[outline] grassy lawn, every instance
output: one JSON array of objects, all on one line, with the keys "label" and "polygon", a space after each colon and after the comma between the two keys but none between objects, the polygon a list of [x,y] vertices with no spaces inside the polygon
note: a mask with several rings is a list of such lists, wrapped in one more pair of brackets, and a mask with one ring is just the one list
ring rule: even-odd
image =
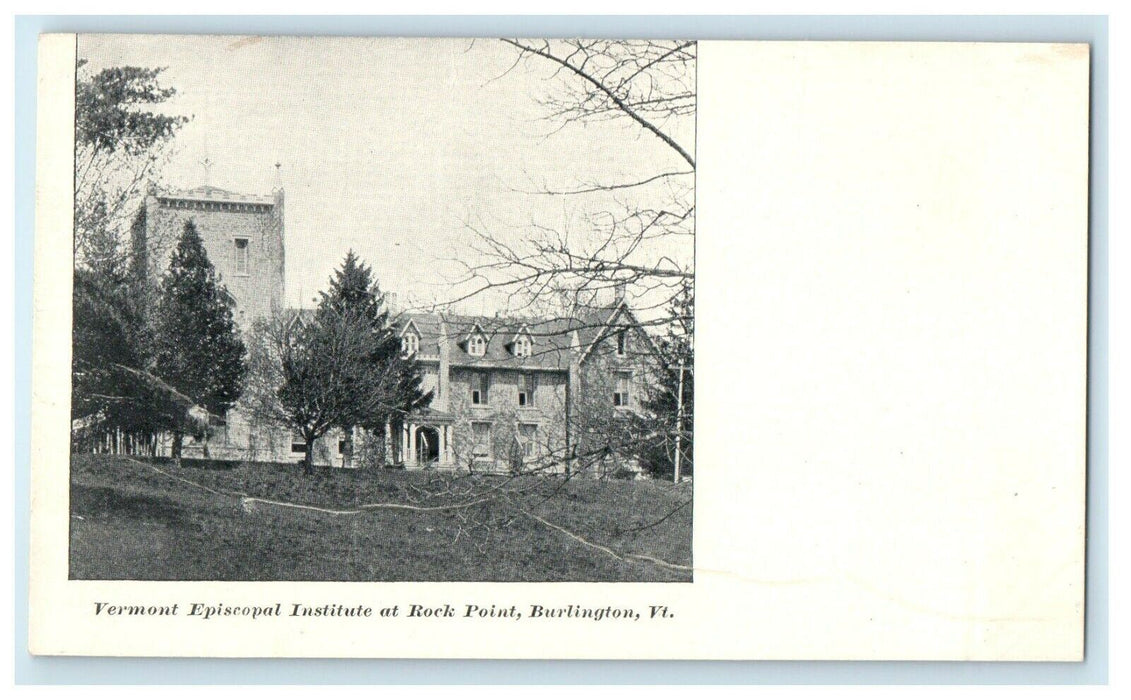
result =
[{"label": "grassy lawn", "polygon": [[[685,566],[691,563],[691,505],[676,509],[691,498],[691,486],[662,483],[550,479],[542,477],[450,477],[431,472],[320,469],[309,477],[296,465],[189,463],[179,467],[160,460],[151,462],[163,475],[137,459],[83,454],[72,457],[70,577],[77,579],[143,580],[428,581],[690,581],[691,573],[650,563],[619,559],[521,513],[523,509],[621,555],[638,554]],[[373,503],[398,503],[425,507],[466,503],[470,495],[491,489],[509,494],[466,508],[423,512],[380,508],[353,515],[338,515],[255,502],[248,504],[233,494],[341,510]]]}]

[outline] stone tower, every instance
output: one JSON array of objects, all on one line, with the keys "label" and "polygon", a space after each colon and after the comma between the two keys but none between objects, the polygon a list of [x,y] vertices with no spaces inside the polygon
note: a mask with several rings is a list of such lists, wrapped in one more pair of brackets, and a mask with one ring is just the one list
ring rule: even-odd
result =
[{"label": "stone tower", "polygon": [[191,190],[154,193],[147,196],[144,225],[134,227],[134,250],[145,250],[148,273],[158,280],[164,272],[187,220],[193,220],[218,277],[232,298],[234,318],[246,332],[257,318],[269,316],[273,308],[283,309],[285,284],[284,221],[284,193],[280,187],[268,196],[240,194],[209,186],[203,186]]}]

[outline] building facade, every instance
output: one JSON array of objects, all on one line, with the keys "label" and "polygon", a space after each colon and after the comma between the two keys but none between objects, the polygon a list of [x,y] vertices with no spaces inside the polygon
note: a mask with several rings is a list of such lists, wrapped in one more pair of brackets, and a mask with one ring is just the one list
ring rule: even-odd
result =
[{"label": "building facade", "polygon": [[285,285],[284,192],[280,189],[267,196],[243,195],[212,187],[205,186],[186,191],[151,194],[146,198],[143,227],[135,232],[134,250],[144,250],[148,272],[157,279],[167,269],[171,255],[187,221],[193,221],[219,278],[230,295],[235,319],[246,330],[256,318],[266,317],[274,308],[283,308]]},{"label": "building facade", "polygon": [[566,318],[548,319],[482,317],[437,313],[403,313],[397,320],[403,351],[421,364],[425,389],[433,393],[430,407],[411,416],[390,440],[389,461],[408,468],[429,467],[473,471],[562,473],[573,470],[602,474],[639,471],[634,461],[620,456],[628,452],[629,421],[641,409],[643,396],[657,369],[654,345],[623,298],[608,305]]},{"label": "building facade", "polygon": [[[429,407],[409,416],[401,426],[389,426],[383,436],[331,432],[316,442],[313,453],[315,464],[346,467],[385,466],[495,472],[560,473],[579,469],[597,474],[636,468],[615,458],[624,423],[639,407],[656,360],[652,342],[620,294],[609,305],[556,319],[479,317],[439,313],[402,313],[393,315],[404,353],[420,363],[425,391],[433,393]],[[185,191],[154,194],[147,198],[143,226],[135,228],[135,250],[146,250],[149,274],[160,277],[186,221],[193,220],[220,281],[227,289],[236,322],[247,333],[255,321],[283,308],[285,288],[284,193],[280,188],[268,196],[242,195],[207,186]],[[204,438],[187,440],[182,450],[185,457],[262,461],[302,461],[306,443],[289,429],[255,420],[247,409],[237,404]],[[169,440],[163,441],[158,452],[168,453]]]}]

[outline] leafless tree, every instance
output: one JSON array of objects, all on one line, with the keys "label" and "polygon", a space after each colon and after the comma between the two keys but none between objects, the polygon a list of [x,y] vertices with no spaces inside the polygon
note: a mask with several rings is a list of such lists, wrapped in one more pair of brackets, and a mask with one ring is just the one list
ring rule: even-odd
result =
[{"label": "leafless tree", "polygon": [[[692,41],[626,40],[502,40],[514,53],[514,61],[502,78],[519,69],[533,72],[543,80],[544,89],[536,96],[551,138],[568,128],[602,129],[602,141],[623,136],[632,157],[626,157],[624,177],[605,179],[583,161],[575,162],[572,180],[557,183],[536,174],[527,192],[531,196],[554,197],[576,204],[576,215],[563,221],[528,221],[519,234],[502,230],[482,213],[466,220],[475,251],[466,267],[465,298],[486,292],[505,293],[510,307],[544,317],[562,316],[571,320],[569,327],[580,331],[589,323],[604,334],[609,315],[594,312],[609,308],[611,299],[625,297],[636,311],[632,323],[646,326],[650,335],[667,343],[639,343],[635,347],[643,366],[655,366],[671,375],[671,386],[691,385],[693,360],[692,320],[694,293],[696,44]],[[672,405],[672,416],[656,414],[629,421],[609,404],[612,388],[595,388],[575,408],[573,418],[579,443],[587,454],[570,456],[571,469],[583,470],[586,462],[602,475],[630,472],[625,456],[641,444],[641,435],[654,434],[662,444],[687,422],[680,413],[683,401]],[[661,403],[641,394],[635,406],[645,413]],[[619,444],[629,431],[636,436],[627,446]],[[681,352],[658,352],[659,345]],[[634,332],[626,326],[610,333]],[[666,385],[659,378],[650,385]]]},{"label": "leafless tree", "polygon": [[512,71],[520,67],[538,71],[545,78],[545,91],[537,97],[552,133],[576,125],[621,128],[629,138],[653,142],[656,152],[649,169],[616,181],[599,181],[587,174],[581,162],[575,181],[565,186],[543,181],[534,184],[532,194],[586,199],[585,211],[571,224],[530,222],[527,233],[514,242],[480,217],[469,218],[465,223],[473,235],[477,261],[466,268],[467,297],[489,290],[506,290],[517,306],[562,308],[567,315],[607,301],[612,289],[622,288],[650,318],[662,317],[674,297],[693,279],[694,191],[694,120],[696,104],[696,42],[644,40],[502,40],[516,53]]}]

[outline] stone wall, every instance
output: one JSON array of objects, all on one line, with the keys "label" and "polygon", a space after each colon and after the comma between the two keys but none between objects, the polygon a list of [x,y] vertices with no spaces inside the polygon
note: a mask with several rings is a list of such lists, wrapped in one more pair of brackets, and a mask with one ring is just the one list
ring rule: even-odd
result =
[{"label": "stone wall", "polygon": [[[640,328],[629,328],[625,334],[623,353],[619,352],[615,332],[599,341],[580,365],[576,392],[571,407],[574,440],[579,471],[591,471],[596,476],[611,476],[619,472],[639,472],[638,464],[632,453],[633,446],[628,438],[634,417],[643,410],[643,402],[657,370],[651,346]],[[617,406],[613,396],[620,388],[617,381],[619,376],[627,377],[628,403]]]},{"label": "stone wall", "polygon": [[[533,372],[537,379],[533,406],[519,407],[518,400],[521,371],[499,369],[471,369],[453,367],[450,374],[448,404],[455,417],[452,450],[457,467],[495,471],[536,470],[543,472],[561,472],[564,468],[560,460],[566,445],[566,393],[567,377],[564,371],[543,371]],[[473,377],[480,372],[488,372],[490,379],[487,405],[474,405],[471,400]],[[477,441],[472,425],[476,422],[490,423],[491,444],[487,457],[476,454]],[[520,444],[525,438],[522,425],[537,426],[535,444],[532,455],[523,455]]]},{"label": "stone wall", "polygon": [[[193,220],[220,281],[236,301],[235,319],[243,329],[248,330],[255,319],[268,316],[273,307],[281,308],[284,302],[285,274],[283,207],[283,193],[277,192],[273,204],[234,204],[224,208],[223,203],[151,196],[146,201],[146,246],[149,252],[150,273],[158,280],[163,274],[187,220]],[[246,273],[238,273],[236,262],[236,238],[245,238],[248,242],[248,269]]]}]

